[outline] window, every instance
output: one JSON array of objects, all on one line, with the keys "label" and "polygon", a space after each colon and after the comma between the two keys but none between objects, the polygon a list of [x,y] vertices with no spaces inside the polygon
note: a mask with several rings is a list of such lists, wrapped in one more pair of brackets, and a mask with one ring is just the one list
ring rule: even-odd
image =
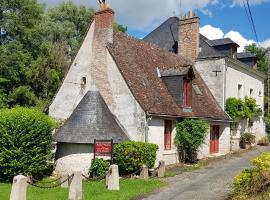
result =
[{"label": "window", "polygon": [[239,84],[238,85],[238,98],[243,98],[243,85]]},{"label": "window", "polygon": [[183,103],[183,107],[191,107],[191,80],[187,79],[184,79],[184,88]]},{"label": "window", "polygon": [[250,97],[253,97],[253,89],[250,89]]},{"label": "window", "polygon": [[171,150],[171,146],[173,145],[171,145],[172,133],[172,121],[168,120],[165,120],[164,123],[164,149],[167,150]]}]

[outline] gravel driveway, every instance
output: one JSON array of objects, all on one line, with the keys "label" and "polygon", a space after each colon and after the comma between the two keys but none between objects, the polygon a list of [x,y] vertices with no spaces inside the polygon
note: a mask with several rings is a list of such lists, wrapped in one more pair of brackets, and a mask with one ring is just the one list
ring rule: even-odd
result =
[{"label": "gravel driveway", "polygon": [[145,200],[224,200],[227,196],[230,191],[233,180],[233,177],[239,173],[244,169],[250,167],[249,160],[259,155],[262,151],[266,151],[270,152],[269,148],[262,147],[258,147],[258,149],[227,159],[221,160],[214,163],[205,168],[191,172],[185,173],[168,179],[169,186],[163,190],[144,199]]}]

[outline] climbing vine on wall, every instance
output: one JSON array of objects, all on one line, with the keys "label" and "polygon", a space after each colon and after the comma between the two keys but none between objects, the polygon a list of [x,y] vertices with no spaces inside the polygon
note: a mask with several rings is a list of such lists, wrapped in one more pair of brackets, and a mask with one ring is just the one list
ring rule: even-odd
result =
[{"label": "climbing vine on wall", "polygon": [[262,113],[261,114],[261,109],[259,108],[258,107],[255,99],[247,97],[245,97],[245,100],[240,99],[236,98],[228,98],[226,101],[225,109],[226,111],[234,121],[237,119],[249,119],[260,116]]}]

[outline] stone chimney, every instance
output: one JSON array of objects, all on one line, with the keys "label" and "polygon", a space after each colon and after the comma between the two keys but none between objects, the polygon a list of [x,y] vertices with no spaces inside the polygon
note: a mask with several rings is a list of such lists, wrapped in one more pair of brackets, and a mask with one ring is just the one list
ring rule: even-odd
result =
[{"label": "stone chimney", "polygon": [[178,54],[189,60],[193,62],[197,59],[199,52],[199,48],[200,28],[200,18],[195,15],[191,10],[188,14],[180,17],[179,27],[178,48]]}]

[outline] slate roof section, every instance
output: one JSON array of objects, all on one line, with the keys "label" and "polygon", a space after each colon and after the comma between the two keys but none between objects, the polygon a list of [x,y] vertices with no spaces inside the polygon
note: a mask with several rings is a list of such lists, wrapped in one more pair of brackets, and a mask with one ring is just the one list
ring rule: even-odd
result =
[{"label": "slate roof section", "polygon": [[161,67],[163,68],[157,68],[158,72],[158,75],[160,75],[160,77],[173,76],[175,76],[188,75],[189,71],[192,75],[194,73],[192,67],[190,66],[188,67],[173,67],[167,68]]},{"label": "slate roof section", "polygon": [[119,123],[115,117],[110,111],[106,104],[101,95],[98,91],[88,91],[76,108],[70,117],[59,130],[54,136],[54,140],[58,142],[67,143],[92,144],[94,143],[94,139],[105,140],[109,140],[113,139],[114,143],[118,143],[129,140],[128,136],[124,132]]},{"label": "slate roof section", "polygon": [[169,92],[162,80],[158,75],[157,68],[168,69],[172,66],[181,69],[181,68],[190,67],[190,63],[180,56],[150,45],[141,40],[136,39],[115,31],[113,40],[113,44],[109,45],[108,48],[125,80],[131,91],[136,99],[142,107],[145,112],[154,115],[161,115],[181,117],[197,117],[208,118],[218,120],[230,120],[227,115],[217,103],[206,85],[197,71],[193,69],[195,76],[193,83],[198,85],[203,95],[196,95],[193,89],[192,94],[192,112],[183,112],[183,108],[180,107]]},{"label": "slate roof section", "polygon": [[256,55],[252,53],[247,51],[248,52],[245,52],[237,53],[237,57],[238,59],[251,58],[256,58]]},{"label": "slate roof section", "polygon": [[229,38],[221,38],[223,39],[209,40],[207,41],[210,45],[214,47],[218,46],[231,45],[237,45],[235,46],[239,47],[239,45]]},{"label": "slate roof section", "polygon": [[[154,30],[144,38],[142,39],[146,42],[150,44],[155,45],[170,52],[173,52],[173,48],[172,48],[176,41],[178,41],[178,40],[179,18],[175,17],[171,17]],[[200,50],[198,58],[217,57],[221,57],[222,55],[213,47],[206,41],[210,40],[204,36],[200,34],[200,42],[199,47],[202,49]],[[180,51],[182,50],[177,50]]]}]

